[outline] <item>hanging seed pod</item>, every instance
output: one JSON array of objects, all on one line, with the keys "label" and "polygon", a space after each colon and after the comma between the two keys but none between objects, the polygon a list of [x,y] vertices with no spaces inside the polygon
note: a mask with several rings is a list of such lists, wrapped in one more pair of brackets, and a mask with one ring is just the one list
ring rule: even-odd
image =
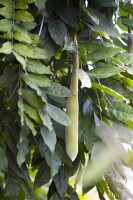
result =
[{"label": "hanging seed pod", "polygon": [[[72,122],[72,125],[67,127],[66,128],[65,132],[66,146],[66,151],[71,160],[74,161],[78,153],[78,115],[79,111],[78,96],[78,73],[77,69],[79,68],[79,59],[78,52],[73,55],[73,65],[71,78],[70,89],[73,95],[68,97],[67,105],[66,110],[67,115],[69,116]],[[74,39],[74,43],[77,47],[77,39],[75,35]]]}]

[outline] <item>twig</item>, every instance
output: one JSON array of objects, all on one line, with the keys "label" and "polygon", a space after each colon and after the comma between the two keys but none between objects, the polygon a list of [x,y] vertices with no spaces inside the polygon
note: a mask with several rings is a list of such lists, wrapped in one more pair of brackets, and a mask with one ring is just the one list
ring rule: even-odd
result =
[{"label": "twig", "polygon": [[19,84],[19,83],[18,81],[10,97],[6,99],[9,101],[11,100],[14,95]]},{"label": "twig", "polygon": [[40,36],[42,32],[44,21],[44,14],[42,18],[41,24],[38,35]]}]

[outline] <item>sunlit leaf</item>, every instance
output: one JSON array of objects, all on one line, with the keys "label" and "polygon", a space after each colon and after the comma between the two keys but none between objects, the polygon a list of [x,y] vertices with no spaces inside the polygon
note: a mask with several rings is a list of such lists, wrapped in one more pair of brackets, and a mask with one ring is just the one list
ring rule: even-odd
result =
[{"label": "sunlit leaf", "polygon": [[112,96],[113,96],[119,99],[128,101],[126,98],[117,92],[103,85],[97,83],[93,83],[92,86],[93,87],[97,89],[100,89],[105,92]]},{"label": "sunlit leaf", "polygon": [[31,60],[30,59],[27,63],[26,69],[30,72],[40,74],[52,74],[52,73],[49,66],[46,66],[40,62]]},{"label": "sunlit leaf", "polygon": [[13,8],[11,7],[5,6],[7,7],[1,7],[0,10],[0,15],[1,15],[8,19],[12,19],[13,15]]},{"label": "sunlit leaf", "polygon": [[5,42],[0,49],[0,53],[9,54],[12,52],[12,43],[10,42]]},{"label": "sunlit leaf", "polygon": [[28,11],[24,10],[19,10],[15,12],[15,17],[17,21],[26,22],[30,22],[34,21],[34,18],[33,17]]}]

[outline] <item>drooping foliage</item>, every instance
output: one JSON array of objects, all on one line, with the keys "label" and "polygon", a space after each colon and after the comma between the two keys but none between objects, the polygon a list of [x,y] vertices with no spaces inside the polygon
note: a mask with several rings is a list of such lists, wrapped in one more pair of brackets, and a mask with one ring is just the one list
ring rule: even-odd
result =
[{"label": "drooping foliage", "polygon": [[[125,182],[124,166],[130,166],[132,169],[132,150],[128,154],[123,147],[122,142],[130,145],[133,138],[133,67],[133,48],[132,37],[133,21],[132,17],[133,13],[133,5],[128,1],[110,0],[24,0],[0,0],[0,118],[0,196],[2,200],[18,199],[22,199],[77,200],[80,198],[76,189],[79,182],[82,183],[82,193],[83,195],[96,186],[99,195],[99,199],[105,199],[104,193],[112,200],[116,199],[123,200],[133,197],[126,187]],[[66,108],[68,97],[75,97],[70,88],[71,75],[73,64],[73,57],[78,54],[79,62],[79,68],[77,71],[79,79],[78,92],[79,108],[78,133],[78,154],[73,163],[66,152],[65,143],[65,128],[72,125],[71,119],[66,113]],[[76,176],[71,185],[70,178],[74,175]],[[76,34],[77,44],[73,40]]]}]

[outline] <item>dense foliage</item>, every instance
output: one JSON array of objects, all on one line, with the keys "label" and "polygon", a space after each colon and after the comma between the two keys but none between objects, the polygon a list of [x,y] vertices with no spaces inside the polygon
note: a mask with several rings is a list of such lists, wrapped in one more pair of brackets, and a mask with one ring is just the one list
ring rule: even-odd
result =
[{"label": "dense foliage", "polygon": [[[133,140],[133,80],[133,49],[132,36],[133,22],[132,18],[133,12],[133,5],[129,1],[111,0],[22,0],[0,0],[0,89],[0,198],[4,200],[17,199],[22,199],[78,200],[79,197],[76,191],[77,184],[82,182],[82,187],[83,195],[96,185],[100,200],[105,200],[104,193],[112,200],[124,200],[133,197],[125,186],[125,181],[124,166],[132,167],[132,151],[127,153],[123,147],[122,142],[128,144],[132,147],[131,141]],[[71,120],[65,111],[68,97],[73,95],[69,89],[71,77],[71,70],[73,63],[73,56],[76,54],[79,58],[79,67],[78,71],[79,81],[78,97],[79,95],[78,154],[73,163],[66,153],[65,144],[65,126],[71,126]],[[69,179],[75,174],[75,178],[72,184]],[[74,38],[76,34],[78,44],[74,44]]]}]

